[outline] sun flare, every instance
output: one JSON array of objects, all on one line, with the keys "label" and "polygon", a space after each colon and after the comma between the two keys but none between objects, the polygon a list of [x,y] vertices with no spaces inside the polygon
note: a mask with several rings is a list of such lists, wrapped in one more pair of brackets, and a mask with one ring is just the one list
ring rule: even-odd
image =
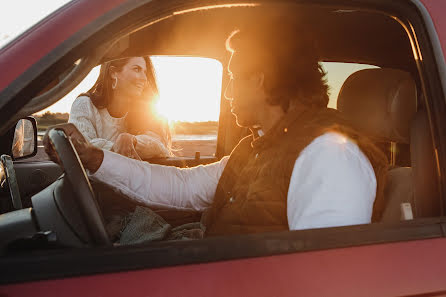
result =
[{"label": "sun flare", "polygon": [[[218,121],[219,114],[222,83],[222,64],[218,61],[210,58],[194,57],[164,56],[153,56],[151,58],[154,65],[160,96],[157,106],[158,112],[172,122],[177,121],[199,122],[202,121]],[[99,66],[94,68],[80,84],[62,99],[52,106],[37,113],[42,114],[47,111],[54,112],[69,112],[72,104],[76,97],[90,89],[94,84],[99,74]]]},{"label": "sun flare", "polygon": [[218,120],[220,105],[222,78],[222,64],[216,60],[207,58],[189,57],[171,57],[156,56],[151,58],[156,72],[158,86],[160,94],[160,98],[157,105],[158,112],[171,121],[214,121]]}]

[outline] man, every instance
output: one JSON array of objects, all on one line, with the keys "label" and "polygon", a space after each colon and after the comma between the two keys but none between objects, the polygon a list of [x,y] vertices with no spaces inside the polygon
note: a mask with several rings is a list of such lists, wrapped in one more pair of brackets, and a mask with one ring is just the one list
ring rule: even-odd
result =
[{"label": "man", "polygon": [[[285,42],[289,36],[282,37],[283,31],[267,31],[246,30],[232,32],[225,45],[232,54],[229,66],[231,81],[226,91],[239,126],[256,127],[262,136],[250,136],[242,139],[230,155],[213,164],[184,169],[164,166],[129,159],[114,153],[98,149],[88,143],[73,125],[61,126],[71,138],[85,167],[89,170],[92,179],[105,183],[131,199],[149,206],[176,209],[205,211],[206,236],[326,227],[370,223],[375,197],[380,197],[381,187],[377,189],[377,176],[386,165],[385,156],[365,139],[350,129],[336,111],[327,109],[328,98],[324,72],[319,64],[312,42],[303,34],[296,40]],[[47,152],[52,156],[51,146],[46,143]]]}]

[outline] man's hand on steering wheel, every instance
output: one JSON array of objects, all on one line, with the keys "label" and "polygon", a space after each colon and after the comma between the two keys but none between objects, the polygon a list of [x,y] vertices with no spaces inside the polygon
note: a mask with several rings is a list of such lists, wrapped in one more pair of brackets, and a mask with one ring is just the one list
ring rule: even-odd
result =
[{"label": "man's hand on steering wheel", "polygon": [[45,135],[43,142],[48,156],[62,167],[64,171],[64,178],[61,180],[71,186],[72,195],[67,195],[65,199],[74,199],[73,203],[76,203],[79,209],[80,220],[84,223],[87,231],[87,236],[83,239],[88,243],[98,245],[110,245],[109,237],[105,228],[101,212],[92,188],[84,169],[85,167],[93,173],[99,168],[103,160],[103,151],[90,144],[77,129],[73,124],[62,124],[50,128]]},{"label": "man's hand on steering wheel", "polygon": [[61,165],[59,158],[52,144],[49,139],[49,131],[53,129],[63,130],[70,139],[74,146],[83,165],[92,173],[96,172],[100,166],[103,160],[103,151],[89,143],[76,127],[70,123],[66,123],[49,127],[43,139],[43,144],[46,152],[51,160]]}]

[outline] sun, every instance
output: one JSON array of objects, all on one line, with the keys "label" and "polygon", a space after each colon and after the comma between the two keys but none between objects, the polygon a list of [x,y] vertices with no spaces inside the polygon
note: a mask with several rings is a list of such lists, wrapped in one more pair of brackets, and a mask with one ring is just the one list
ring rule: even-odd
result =
[{"label": "sun", "polygon": [[151,57],[155,69],[160,96],[157,106],[158,112],[164,116],[170,121],[187,121],[191,122],[206,121],[217,121],[219,116],[222,81],[222,64],[218,61],[210,58],[192,57],[162,56]]}]

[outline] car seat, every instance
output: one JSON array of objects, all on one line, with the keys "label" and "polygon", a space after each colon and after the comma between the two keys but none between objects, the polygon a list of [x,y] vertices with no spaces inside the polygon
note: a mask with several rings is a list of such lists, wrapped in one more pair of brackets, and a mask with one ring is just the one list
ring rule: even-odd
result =
[{"label": "car seat", "polygon": [[386,203],[381,222],[393,222],[414,217],[436,216],[441,212],[435,158],[427,115],[424,110],[417,111],[417,92],[415,83],[410,74],[401,70],[380,68],[382,69],[366,69],[354,73],[344,82],[338,97],[337,108],[359,132],[363,133],[376,143],[386,143],[395,148],[394,144],[410,144],[411,167],[398,167],[394,162],[397,151],[393,150],[390,151],[391,168],[388,172],[384,194]]}]

